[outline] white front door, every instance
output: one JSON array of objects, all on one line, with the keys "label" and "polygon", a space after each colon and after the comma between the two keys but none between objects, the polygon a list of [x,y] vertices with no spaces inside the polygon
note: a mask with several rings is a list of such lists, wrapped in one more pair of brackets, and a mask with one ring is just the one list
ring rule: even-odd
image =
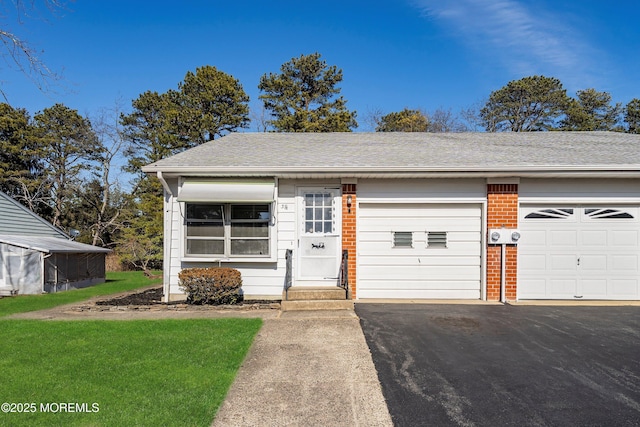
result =
[{"label": "white front door", "polygon": [[300,188],[298,195],[299,200],[298,241],[297,257],[298,262],[296,285],[309,286],[322,286],[335,285],[337,282],[341,258],[341,198],[340,189],[334,188],[316,187],[318,188]]}]

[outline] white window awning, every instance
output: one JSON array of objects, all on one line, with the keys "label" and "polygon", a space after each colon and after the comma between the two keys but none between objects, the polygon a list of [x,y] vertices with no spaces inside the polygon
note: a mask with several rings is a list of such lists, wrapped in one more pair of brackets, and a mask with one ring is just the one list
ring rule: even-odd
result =
[{"label": "white window awning", "polygon": [[191,180],[187,179],[183,184],[178,194],[177,200],[181,202],[270,202],[274,201],[274,196],[275,182],[272,180],[257,180],[245,181],[237,180],[233,181],[217,180]]}]

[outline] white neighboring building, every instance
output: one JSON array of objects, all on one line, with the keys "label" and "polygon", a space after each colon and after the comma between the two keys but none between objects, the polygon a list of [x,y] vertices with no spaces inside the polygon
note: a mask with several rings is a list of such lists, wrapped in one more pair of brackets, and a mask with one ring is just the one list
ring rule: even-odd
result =
[{"label": "white neighboring building", "polygon": [[45,292],[54,292],[84,287],[105,282],[105,256],[110,250],[72,241],[68,235],[27,209],[7,195],[0,191],[0,296],[24,294],[37,294]]}]

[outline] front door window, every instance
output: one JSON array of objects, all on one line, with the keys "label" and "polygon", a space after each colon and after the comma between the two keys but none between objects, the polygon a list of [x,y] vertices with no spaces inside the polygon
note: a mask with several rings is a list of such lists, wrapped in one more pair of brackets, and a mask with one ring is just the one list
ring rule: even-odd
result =
[{"label": "front door window", "polygon": [[334,207],[334,198],[332,192],[313,192],[313,193],[304,193],[305,217],[304,225],[306,234],[329,234],[333,233],[335,228]]}]

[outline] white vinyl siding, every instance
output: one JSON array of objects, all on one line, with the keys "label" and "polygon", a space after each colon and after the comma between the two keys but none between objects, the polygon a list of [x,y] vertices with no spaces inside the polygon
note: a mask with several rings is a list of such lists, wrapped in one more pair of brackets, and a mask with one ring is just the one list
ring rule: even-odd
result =
[{"label": "white vinyl siding", "polygon": [[364,179],[358,180],[357,189],[357,201],[362,202],[425,203],[461,201],[482,201],[486,199],[486,180],[482,179]]},{"label": "white vinyl siding", "polygon": [[522,178],[519,185],[519,199],[521,203],[534,204],[547,204],[556,205],[560,203],[576,204],[581,203],[612,203],[619,202],[640,204],[640,181],[630,179],[526,179]]},{"label": "white vinyl siding", "polygon": [[[358,209],[358,249],[357,292],[358,298],[451,299],[481,299],[482,210],[480,204],[376,203],[360,203]],[[398,233],[411,233],[413,245],[404,247],[396,244]]]},{"label": "white vinyl siding", "polygon": [[[273,252],[269,262],[259,262],[249,259],[245,262],[233,261],[210,262],[200,259],[191,261],[184,258],[182,236],[184,213],[179,202],[174,198],[170,198],[165,208],[166,221],[171,214],[170,242],[165,242],[168,247],[168,256],[165,262],[165,268],[169,268],[167,292],[175,298],[179,298],[182,293],[178,285],[178,273],[184,268],[222,266],[236,268],[241,272],[243,281],[242,289],[247,297],[260,297],[278,299],[282,296],[286,266],[286,249],[295,249],[297,240],[296,235],[296,185],[309,183],[314,186],[314,181],[310,180],[302,181],[283,179],[278,180],[276,191],[277,195],[273,208],[274,224],[273,233],[277,236],[273,241]],[[170,179],[168,183],[174,194],[178,194],[178,179]]]}]

